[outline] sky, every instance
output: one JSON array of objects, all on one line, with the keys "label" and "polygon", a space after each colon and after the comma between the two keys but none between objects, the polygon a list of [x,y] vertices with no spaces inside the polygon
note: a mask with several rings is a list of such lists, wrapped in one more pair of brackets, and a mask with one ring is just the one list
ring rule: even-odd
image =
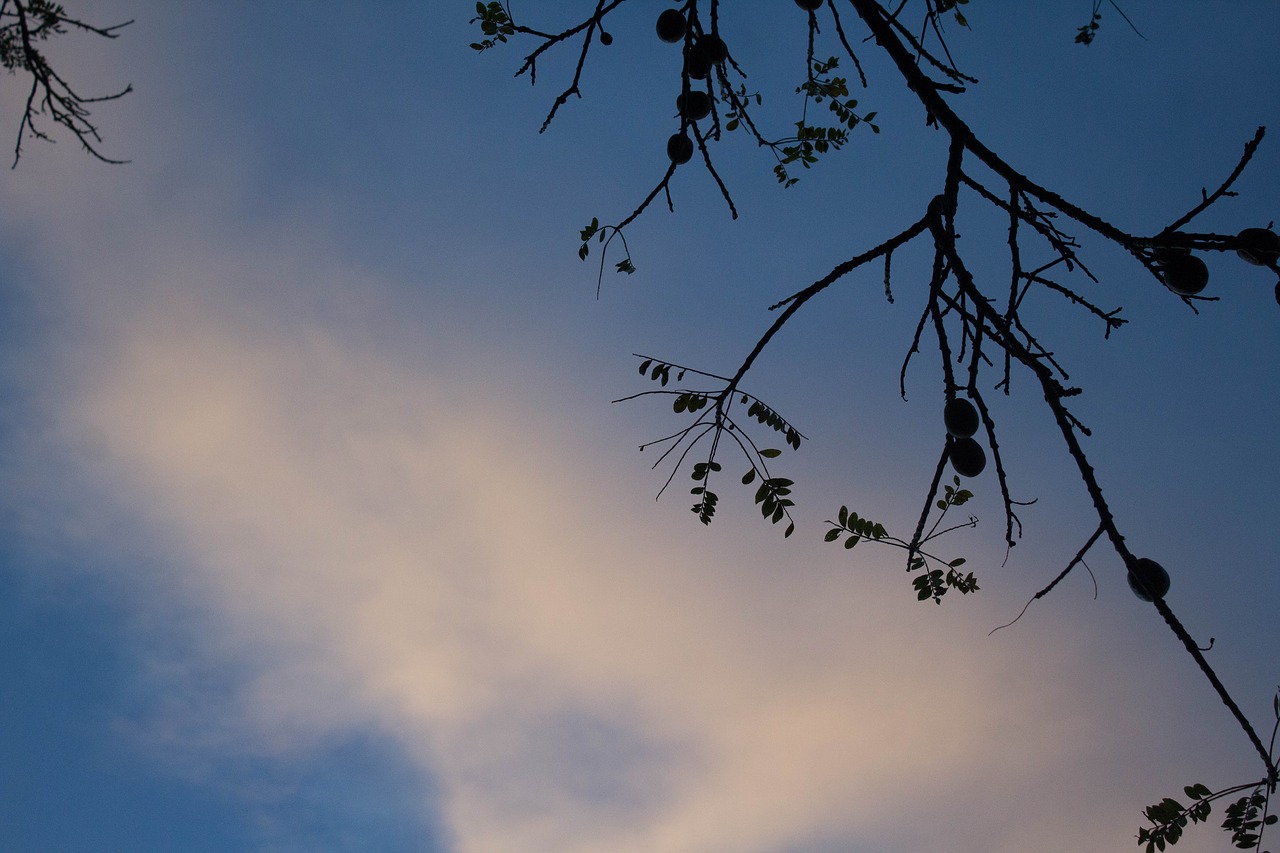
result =
[{"label": "sky", "polygon": [[[913,525],[943,439],[941,379],[929,349],[913,362],[902,401],[897,381],[927,280],[927,254],[895,257],[895,303],[886,303],[878,271],[851,276],[794,317],[745,382],[811,439],[777,464],[796,484],[795,536],[762,522],[731,462],[712,525],[689,513],[684,471],[657,501],[667,470],[636,448],[682,425],[661,398],[609,403],[647,389],[633,352],[730,373],[773,318],[766,307],[912,223],[940,185],[946,144],[870,44],[860,46],[872,87],[856,96],[879,124],[783,190],[764,151],[731,136],[713,150],[741,216],[735,221],[698,161],[678,170],[670,193],[626,232],[637,273],[603,277],[576,256],[581,226],[622,219],[662,176],[678,78],[675,51],[652,33],[657,3],[626,3],[608,18],[614,44],[591,49],[581,90],[541,135],[543,117],[572,74],[577,49],[547,55],[534,85],[513,75],[531,42],[475,54],[471,4],[299,2],[207,4],[98,0],[74,6],[97,24],[133,20],[114,42],[70,35],[48,52],[85,91],[135,90],[94,110],[112,167],[84,155],[69,138],[27,143],[0,194],[0,849],[28,851],[614,851],[788,853],[1132,850],[1143,807],[1198,781],[1217,789],[1262,775],[1254,750],[1152,607],[1130,594],[1118,557],[1098,549],[1061,586],[1000,632],[1088,539],[1097,519],[1029,376],[1015,375],[1009,398],[989,392],[1015,497],[1026,500],[1024,537],[1006,560],[998,489],[990,472],[968,482],[979,524],[940,541],[979,576],[979,593],[917,603],[897,550],[824,544],[825,523],[843,503],[903,534]],[[1083,389],[1075,410],[1094,432],[1086,447],[1130,546],[1171,571],[1170,602],[1265,740],[1280,674],[1272,520],[1279,508],[1274,277],[1225,253],[1208,258],[1212,301],[1193,313],[1120,251],[1080,235],[1098,282],[1088,295],[1131,321],[1107,341],[1092,319],[1042,296],[1025,311]],[[955,60],[981,83],[950,101],[984,141],[1033,178],[1134,233],[1155,233],[1228,175],[1257,125],[1280,128],[1275,2],[1123,2],[1138,36],[1108,7],[1095,45],[1072,43],[1093,4],[974,2],[947,35]],[[725,8],[720,29],[780,136],[796,118],[806,32],[803,12],[784,2],[779,14]],[[1280,217],[1280,146],[1269,136],[1230,197],[1197,221],[1199,230],[1230,233]],[[1008,278],[999,224],[961,218],[980,277]],[[541,30],[586,17],[594,3],[517,6]],[[0,141],[14,139],[25,89],[0,79]],[[1229,850],[1219,811],[1176,849]],[[837,53],[826,16],[817,53]]]}]

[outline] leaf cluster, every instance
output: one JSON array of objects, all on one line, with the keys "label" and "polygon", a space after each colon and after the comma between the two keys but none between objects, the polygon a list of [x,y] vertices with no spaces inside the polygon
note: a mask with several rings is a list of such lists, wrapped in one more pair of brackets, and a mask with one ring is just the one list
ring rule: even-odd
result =
[{"label": "leaf cluster", "polygon": [[[707,438],[708,452],[704,460],[693,463],[690,475],[697,484],[690,491],[698,500],[691,508],[703,524],[710,524],[718,505],[719,495],[708,486],[712,476],[724,470],[716,457],[725,438],[742,453],[750,465],[740,480],[743,486],[757,485],[754,500],[764,518],[774,524],[787,520],[783,538],[793,535],[796,526],[789,513],[795,504],[791,496],[792,480],[774,475],[769,471],[768,462],[781,456],[783,451],[774,447],[760,447],[744,428],[753,422],[781,435],[789,448],[798,449],[805,438],[799,430],[763,401],[737,388],[736,381],[662,360],[642,356],[638,374],[659,384],[660,390],[641,392],[614,402],[655,394],[671,395],[673,414],[696,416],[691,423],[669,436],[641,446],[642,452],[647,446],[669,444],[653,467],[661,464],[677,449],[683,448],[662,491],[666,488],[694,447]],[[725,383],[721,388],[666,388],[670,382],[682,382],[688,374]],[[746,416],[738,421],[737,406],[746,406]]]},{"label": "leaf cluster", "polygon": [[1178,800],[1169,796],[1143,810],[1144,814],[1153,826],[1139,828],[1137,839],[1139,846],[1145,846],[1145,853],[1162,851],[1178,842],[1189,824],[1207,822],[1212,811],[1211,802],[1250,787],[1254,789],[1239,797],[1225,807],[1222,828],[1229,834],[1232,844],[1239,849],[1259,851],[1265,827],[1276,824],[1277,815],[1267,813],[1269,802],[1269,788],[1264,782],[1255,785],[1237,786],[1214,793],[1205,785],[1199,783],[1184,787],[1185,796],[1191,799],[1191,804],[1185,806]]},{"label": "leaf cluster", "polygon": [[479,23],[481,31],[487,38],[470,44],[471,49],[480,52],[496,47],[500,43],[506,43],[509,37],[516,33],[516,29],[506,10],[500,2],[476,2],[476,15],[468,22],[474,24]]},{"label": "leaf cluster", "polygon": [[967,28],[969,27],[967,20],[958,7],[967,4],[969,0],[935,0],[935,18],[948,12],[952,12],[957,23],[961,26]]},{"label": "leaf cluster", "polygon": [[863,540],[889,545],[903,549],[907,552],[907,573],[920,572],[911,580],[919,601],[933,600],[940,605],[943,596],[952,588],[966,595],[979,589],[975,576],[971,573],[962,574],[957,570],[967,562],[963,557],[944,560],[922,549],[925,544],[955,529],[976,526],[977,519],[972,517],[966,522],[939,530],[942,519],[951,508],[965,504],[973,497],[973,493],[960,487],[959,478],[953,478],[953,484],[945,486],[945,497],[938,500],[937,507],[941,512],[927,535],[907,540],[890,535],[883,524],[860,516],[846,506],[841,506],[836,520],[827,522],[831,527],[824,536],[825,542],[835,542],[843,539],[844,549],[852,549]]},{"label": "leaf cluster", "polygon": [[[796,124],[797,132],[793,138],[772,143],[772,147],[782,156],[773,171],[784,188],[794,185],[799,179],[789,174],[785,166],[798,162],[806,169],[817,163],[820,155],[841,149],[849,140],[849,131],[864,123],[876,134],[881,130],[873,121],[877,114],[874,110],[863,115],[857,115],[858,100],[851,98],[847,79],[830,73],[838,66],[838,57],[832,56],[825,60],[811,60],[809,79],[794,90],[805,97],[805,114]],[[826,103],[838,122],[835,126],[815,126],[807,123],[807,106],[810,101],[815,104]]]}]

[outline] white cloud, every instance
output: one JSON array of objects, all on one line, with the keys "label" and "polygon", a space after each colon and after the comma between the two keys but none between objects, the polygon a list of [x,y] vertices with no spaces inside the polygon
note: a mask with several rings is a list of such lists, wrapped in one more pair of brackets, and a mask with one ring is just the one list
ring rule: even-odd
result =
[{"label": "white cloud", "polygon": [[[592,449],[596,442],[498,385],[456,370],[424,371],[410,358],[355,342],[338,329],[217,309],[218,298],[179,285],[126,321],[80,377],[66,413],[107,458],[114,498],[168,533],[184,605],[210,613],[210,647],[253,664],[239,691],[237,734],[284,745],[330,730],[369,726],[394,733],[438,780],[459,850],[774,850],[814,837],[874,835],[908,803],[953,792],[959,780],[1021,779],[1061,762],[1083,735],[1082,709],[1035,674],[1021,673],[1008,645],[979,646],[947,636],[956,626],[913,600],[896,572],[853,576],[842,558],[798,543],[778,550],[754,524],[736,542],[677,525],[633,483],[609,483]],[[1071,654],[1041,652],[1070,672]]]}]

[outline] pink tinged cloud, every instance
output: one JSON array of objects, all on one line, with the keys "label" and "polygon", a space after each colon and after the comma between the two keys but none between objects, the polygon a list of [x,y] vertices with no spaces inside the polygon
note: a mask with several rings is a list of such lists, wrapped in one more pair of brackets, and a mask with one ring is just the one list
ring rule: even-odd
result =
[{"label": "pink tinged cloud", "polygon": [[243,730],[266,742],[354,726],[391,731],[439,782],[446,818],[460,850],[768,851],[809,838],[884,834],[906,803],[950,796],[959,779],[1039,777],[1082,733],[1078,711],[1044,683],[1005,680],[1017,662],[988,646],[975,661],[899,589],[819,568],[773,567],[757,548],[706,540],[695,526],[652,534],[625,523],[655,507],[638,488],[593,489],[601,475],[581,468],[570,429],[547,429],[545,416],[520,411],[524,402],[461,376],[431,375],[320,326],[244,324],[196,299],[181,296],[122,323],[68,413],[109,459],[117,498],[169,532],[183,596],[212,613],[216,647],[253,660],[257,675],[243,685],[237,710]]}]

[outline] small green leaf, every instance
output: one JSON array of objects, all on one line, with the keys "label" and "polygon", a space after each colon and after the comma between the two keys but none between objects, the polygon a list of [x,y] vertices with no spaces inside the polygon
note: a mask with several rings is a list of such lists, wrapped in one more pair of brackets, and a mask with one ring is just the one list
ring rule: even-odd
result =
[{"label": "small green leaf", "polygon": [[840,528],[833,528],[828,530],[824,537],[824,542],[832,542],[839,538],[842,532]]},{"label": "small green leaf", "polygon": [[759,451],[760,456],[767,458],[775,458],[781,455],[781,451],[779,449],[769,448]]},{"label": "small green leaf", "polygon": [[748,485],[754,481],[756,474],[756,470],[753,468],[746,473],[742,478],[743,485]]}]

